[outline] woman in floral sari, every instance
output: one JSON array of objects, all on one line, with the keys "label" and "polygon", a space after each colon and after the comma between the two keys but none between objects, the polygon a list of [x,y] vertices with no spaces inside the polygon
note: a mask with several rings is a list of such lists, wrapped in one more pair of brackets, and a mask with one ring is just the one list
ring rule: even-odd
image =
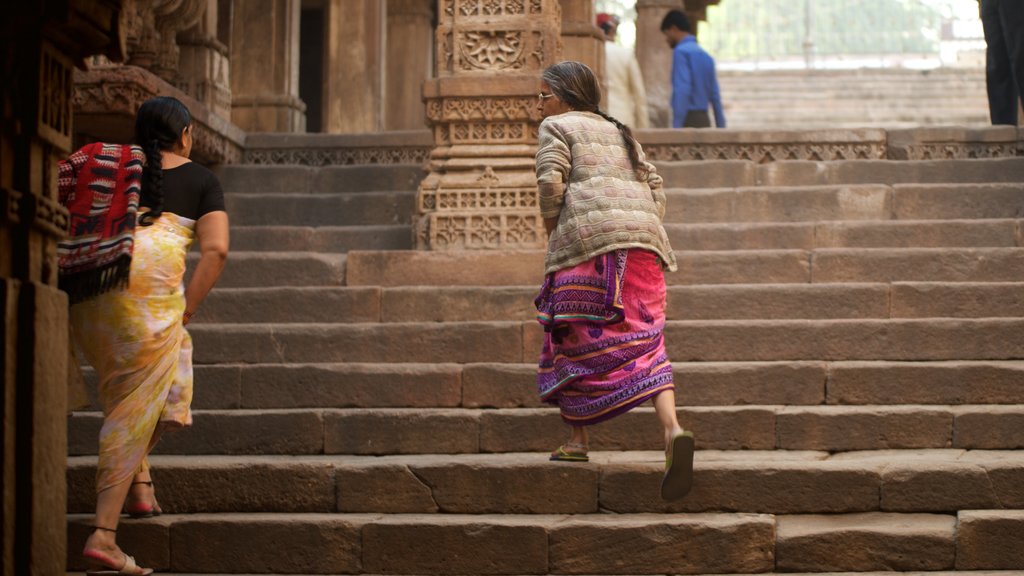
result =
[{"label": "woman in floral sari", "polygon": [[[70,238],[60,246],[61,283],[72,302],[70,314],[75,343],[99,376],[98,392],[105,418],[99,441],[96,519],[82,555],[100,569],[93,574],[150,574],[117,546],[115,536],[122,508],[135,518],[161,514],[154,495],[147,456],[164,430],[191,425],[192,371],[192,344],[186,325],[221,273],[228,253],[228,222],[222,192],[214,174],[188,159],[193,144],[191,115],[177,99],[162,97],[148,100],[139,109],[136,121],[136,146],[93,144],[82,149],[61,164],[61,198],[72,213]],[[186,289],[183,284],[186,255],[194,239],[198,239],[201,257]]]},{"label": "woman in floral sari", "polygon": [[684,497],[692,483],[693,435],[683,431],[677,420],[672,369],[664,344],[666,286],[663,269],[676,269],[675,258],[661,222],[666,205],[661,180],[627,127],[600,110],[600,90],[594,73],[584,64],[569,61],[550,66],[542,75],[538,109],[544,119],[540,126],[536,166],[541,214],[550,237],[545,262],[546,279],[537,300],[538,318],[546,330],[537,379],[541,400],[559,406],[563,420],[572,427],[571,438],[551,454],[551,460],[588,461],[588,428],[651,400],[664,431],[667,464],[660,495],[669,501]]}]

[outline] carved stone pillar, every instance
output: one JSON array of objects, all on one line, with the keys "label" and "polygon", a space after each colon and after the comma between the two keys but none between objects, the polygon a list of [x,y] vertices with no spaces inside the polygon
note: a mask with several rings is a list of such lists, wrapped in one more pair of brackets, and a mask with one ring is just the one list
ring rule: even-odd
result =
[{"label": "carved stone pillar", "polygon": [[584,63],[594,71],[603,87],[604,83],[605,36],[602,31],[596,26],[593,0],[560,0],[562,15],[562,30],[563,52],[560,60],[574,60]]},{"label": "carved stone pillar", "polygon": [[331,133],[362,133],[380,131],[383,126],[383,27],[386,5],[378,0],[327,0],[325,11],[325,77],[323,131]]},{"label": "carved stone pillar", "polygon": [[434,131],[435,148],[431,155],[430,173],[421,184],[418,199],[417,247],[424,249],[538,248],[543,246],[542,221],[538,211],[534,165],[538,120],[536,108],[540,71],[559,60],[561,48],[559,3],[546,0],[438,0],[437,57],[438,78],[427,81],[424,86],[428,120]]},{"label": "carved stone pillar", "polygon": [[385,80],[385,130],[423,129],[426,125],[422,91],[423,82],[432,76],[432,58],[434,53],[433,26],[435,0],[387,0],[387,65]]},{"label": "carved stone pillar", "polygon": [[660,29],[661,23],[665,15],[672,9],[684,10],[684,0],[637,0],[636,52],[647,91],[649,118],[651,128],[665,128],[671,126],[671,107],[670,109],[672,50],[668,45]]},{"label": "carved stone pillar", "polygon": [[231,39],[231,61],[235,64],[231,76],[232,100],[231,120],[243,130],[254,132],[303,132],[305,128],[305,105],[298,95],[299,24],[301,0],[234,0]]},{"label": "carved stone pillar", "polygon": [[[129,63],[149,70],[176,87],[181,79],[179,72],[179,58],[180,52],[177,37],[179,32],[195,26],[207,10],[208,0],[126,0],[126,23],[129,57]],[[217,12],[214,1],[213,11]]]},{"label": "carved stone pillar", "polygon": [[219,25],[219,13],[217,0],[203,0],[205,6],[203,14],[196,25],[186,31],[177,33],[177,45],[180,49],[178,70],[179,74],[178,88],[206,106],[209,111],[224,118],[231,118],[231,98],[229,48],[217,37]]},{"label": "carved stone pillar", "polygon": [[69,214],[57,201],[57,162],[70,152],[72,133],[72,66],[94,52],[104,51],[112,57],[123,58],[124,40],[117,25],[122,7],[120,0],[71,0],[57,3],[24,2],[7,5],[0,26],[0,109],[4,115],[0,135],[0,313],[4,324],[0,336],[0,411],[2,415],[0,462],[0,506],[2,510],[0,568],[2,576],[56,576],[65,574],[66,546],[66,416],[68,392],[68,307],[66,295],[57,289],[56,242],[65,235]]}]

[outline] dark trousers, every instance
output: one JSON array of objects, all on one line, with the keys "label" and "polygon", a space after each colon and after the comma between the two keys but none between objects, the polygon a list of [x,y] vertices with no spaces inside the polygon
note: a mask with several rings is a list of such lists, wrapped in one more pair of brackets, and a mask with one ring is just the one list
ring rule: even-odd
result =
[{"label": "dark trousers", "polygon": [[707,111],[695,110],[690,110],[685,117],[683,127],[686,128],[711,128],[711,123],[709,115]]},{"label": "dark trousers", "polygon": [[987,56],[986,79],[991,120],[993,124],[1004,124],[1017,125],[1018,99],[1024,92],[1024,0],[980,0],[980,13],[987,45]]}]

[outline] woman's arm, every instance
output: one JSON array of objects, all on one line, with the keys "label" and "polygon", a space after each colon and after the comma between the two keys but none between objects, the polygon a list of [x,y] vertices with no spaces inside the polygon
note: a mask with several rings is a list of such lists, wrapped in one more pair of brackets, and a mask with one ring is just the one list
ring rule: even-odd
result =
[{"label": "woman's arm", "polygon": [[200,251],[200,259],[195,271],[185,291],[186,305],[183,321],[184,326],[188,324],[191,317],[217,281],[225,265],[229,249],[229,233],[228,214],[223,211],[214,211],[201,216],[197,223],[196,228]]}]

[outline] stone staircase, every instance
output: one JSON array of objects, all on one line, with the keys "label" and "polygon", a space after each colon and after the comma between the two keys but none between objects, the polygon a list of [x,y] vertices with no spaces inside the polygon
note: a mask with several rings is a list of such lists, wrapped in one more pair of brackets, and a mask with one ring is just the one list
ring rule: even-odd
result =
[{"label": "stone staircase", "polygon": [[989,122],[984,67],[978,68],[941,68],[930,70],[890,69],[719,71],[719,78],[727,122],[730,127],[746,129],[795,129],[879,126],[888,128],[936,125],[983,125]]},{"label": "stone staircase", "polygon": [[[190,327],[196,344],[195,427],[164,438],[152,460],[164,517],[123,523],[119,540],[144,565],[182,574],[706,574],[876,572],[1003,574],[1024,572],[1024,180],[1024,158],[923,161],[862,160],[786,161],[719,160],[659,162],[670,196],[666,221],[681,267],[670,276],[667,343],[676,370],[680,421],[698,437],[696,485],[686,500],[668,504],[657,498],[662,464],[660,431],[650,408],[641,408],[593,429],[591,464],[550,463],[545,455],[567,435],[556,411],[537,403],[532,379],[541,333],[530,313],[543,262],[537,251],[430,253],[407,250],[419,166],[229,166],[220,171],[232,212],[233,251],[226,274]],[[98,412],[84,410],[69,418],[69,570],[75,571],[92,504]]]}]

